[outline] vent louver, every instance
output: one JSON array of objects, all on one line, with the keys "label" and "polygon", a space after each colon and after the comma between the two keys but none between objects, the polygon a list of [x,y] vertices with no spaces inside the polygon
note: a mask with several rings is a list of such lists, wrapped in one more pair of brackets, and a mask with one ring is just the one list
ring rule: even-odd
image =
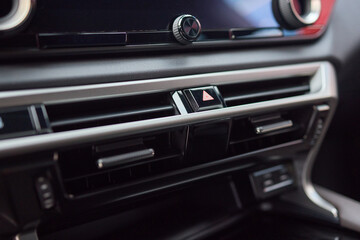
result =
[{"label": "vent louver", "polygon": [[[134,183],[180,168],[183,155],[179,141],[178,140],[183,131],[182,127],[181,129],[175,129],[170,131],[137,136],[104,143],[90,145],[75,149],[59,151],[59,164],[65,189],[67,194],[76,196],[100,191],[104,189],[118,186],[122,186]],[[127,160],[120,161],[115,165],[111,167],[102,169],[97,165],[98,159],[103,159],[108,157],[119,156],[129,153],[138,152],[145,149],[150,149],[154,152],[153,156],[141,159],[128,158]]]},{"label": "vent louver", "polygon": [[225,102],[228,107],[270,100],[301,95],[308,93],[310,90],[310,76],[304,76],[302,77],[296,77],[253,82],[249,83],[241,83],[224,85],[218,86],[219,90],[223,97]]},{"label": "vent louver", "polygon": [[174,106],[172,103],[169,93],[161,93],[159,94],[137,95],[137,96],[113,98],[107,99],[78,102],[65,103],[46,105],[47,110],[51,126],[54,132],[72,130],[121,123],[150,119],[175,115],[176,111]]},{"label": "vent louver", "polygon": [[[313,110],[312,106],[308,107],[300,108],[292,110],[283,111],[276,113],[265,114],[260,117],[235,118],[233,121],[233,125],[229,145],[230,155],[237,155],[262,149],[278,145],[292,141],[303,139],[306,133]],[[261,121],[265,124],[270,123],[273,121],[279,121],[279,119],[286,119],[287,121],[291,121],[291,126],[281,129],[261,134],[255,132],[254,119],[261,119],[260,118],[265,120]]]}]

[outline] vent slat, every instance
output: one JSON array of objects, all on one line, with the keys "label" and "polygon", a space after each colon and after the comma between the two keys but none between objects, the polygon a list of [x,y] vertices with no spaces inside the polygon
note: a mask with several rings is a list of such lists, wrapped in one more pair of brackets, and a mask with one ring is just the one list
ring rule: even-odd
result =
[{"label": "vent slat", "polygon": [[[183,158],[183,154],[177,143],[174,143],[174,136],[184,132],[185,128],[178,128],[157,133],[151,133],[129,138],[114,140],[110,142],[96,143],[89,145],[59,152],[59,165],[61,170],[63,182],[67,193],[74,196],[101,191],[108,188],[123,186],[129,184],[135,184],[145,178],[151,177],[155,177],[168,171],[181,168],[180,160]],[[98,169],[95,164],[99,158],[103,158],[115,156],[126,153],[132,152],[137,149],[147,149],[152,148],[155,154],[153,158],[149,158],[139,161],[111,167],[103,169]]]},{"label": "vent slat", "polygon": [[310,86],[300,86],[296,87],[288,88],[283,89],[267,91],[263,92],[259,92],[248,94],[241,95],[237,96],[232,96],[226,97],[224,98],[225,102],[238,101],[243,101],[247,99],[264,98],[278,95],[287,94],[294,94],[299,93],[306,92],[310,91]]},{"label": "vent slat", "polygon": [[94,127],[144,120],[170,116],[176,115],[176,111],[169,92],[164,93],[146,94],[134,96],[122,97],[94,100],[82,101],[67,103],[58,103],[46,105],[46,110],[47,110],[51,127],[54,132],[59,132]]},{"label": "vent slat", "polygon": [[260,81],[253,82],[247,83],[242,83],[230,84],[218,86],[219,90],[221,93],[225,102],[228,107],[258,102],[284,98],[287,97],[291,97],[306,94],[310,92],[310,82],[311,76],[302,76],[298,77],[292,77],[281,79],[276,79]]},{"label": "vent slat", "polygon": [[[305,133],[313,111],[313,106],[307,106],[305,107],[282,111],[275,114],[271,112],[271,115],[276,115],[283,119],[287,119],[292,121],[294,125],[291,127],[259,135],[255,131],[256,127],[249,117],[234,119],[229,145],[230,150],[234,155],[241,154],[266,148],[297,140],[303,139]],[[256,118],[266,122],[273,121],[268,113],[263,115],[251,117],[252,119]]]},{"label": "vent slat", "polygon": [[132,116],[144,114],[152,114],[164,112],[174,111],[174,107],[170,105],[168,106],[163,106],[155,107],[147,109],[147,108],[135,110],[136,111],[128,111],[116,113],[84,117],[76,118],[72,119],[55,121],[51,123],[51,127],[61,127],[67,125],[86,123],[96,121],[100,121],[118,118],[130,117]]},{"label": "vent slat", "polygon": [[[163,161],[169,159],[176,158],[180,158],[182,154],[176,153],[173,154],[170,154],[149,160],[145,161],[140,163],[134,164],[118,167],[112,168],[106,171],[108,173],[112,173],[112,172],[133,167],[140,165],[146,164],[149,164],[154,163],[159,161]],[[80,176],[68,178],[64,178],[64,182],[70,182],[84,178],[88,177],[92,177],[103,174],[103,172],[92,172],[94,173],[85,174]]]}]

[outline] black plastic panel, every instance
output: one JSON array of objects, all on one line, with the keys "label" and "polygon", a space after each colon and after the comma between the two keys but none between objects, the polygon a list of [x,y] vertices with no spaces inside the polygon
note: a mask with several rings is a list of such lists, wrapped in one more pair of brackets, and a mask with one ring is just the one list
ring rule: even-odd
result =
[{"label": "black plastic panel", "polygon": [[117,1],[107,0],[101,2],[94,0],[78,0],[75,2],[71,0],[54,0],[50,1],[42,0],[38,0],[38,9],[29,31],[36,32],[81,32],[88,31],[92,32],[111,31],[133,31],[156,30],[167,30],[170,23],[178,16],[182,14],[191,14],[198,17],[204,29],[254,28],[277,27],[278,25],[273,15],[272,11],[271,0],[237,0],[227,1],[229,0],[178,0],[174,1],[160,0],[150,0]]}]

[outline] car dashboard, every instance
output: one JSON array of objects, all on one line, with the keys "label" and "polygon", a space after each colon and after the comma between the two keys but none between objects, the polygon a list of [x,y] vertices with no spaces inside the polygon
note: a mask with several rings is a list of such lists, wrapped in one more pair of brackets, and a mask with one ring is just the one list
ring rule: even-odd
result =
[{"label": "car dashboard", "polygon": [[357,67],[360,35],[350,27],[359,19],[356,11],[357,1],[293,0],[173,1],[92,1],[5,0],[0,7],[0,239],[280,239],[358,239],[360,203],[357,193],[356,134],[356,96],[357,82],[347,80],[359,78]]}]

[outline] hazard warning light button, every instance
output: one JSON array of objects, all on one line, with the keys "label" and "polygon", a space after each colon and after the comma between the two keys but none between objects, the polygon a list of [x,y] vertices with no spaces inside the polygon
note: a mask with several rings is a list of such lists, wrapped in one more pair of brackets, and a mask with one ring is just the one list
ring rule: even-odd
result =
[{"label": "hazard warning light button", "polygon": [[214,109],[221,108],[223,108],[223,103],[221,99],[221,97],[217,88],[215,87],[202,87],[204,88],[199,88],[184,90],[184,94],[189,102],[192,108],[195,112]]}]

